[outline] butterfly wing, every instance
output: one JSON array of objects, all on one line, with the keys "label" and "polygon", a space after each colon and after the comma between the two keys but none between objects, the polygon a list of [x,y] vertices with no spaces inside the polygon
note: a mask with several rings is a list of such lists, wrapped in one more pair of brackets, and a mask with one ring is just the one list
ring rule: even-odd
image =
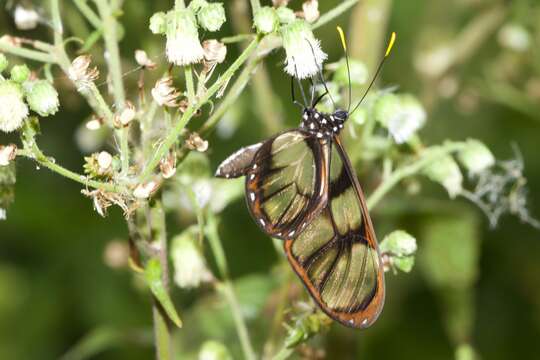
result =
[{"label": "butterfly wing", "polygon": [[332,318],[347,326],[358,328],[365,328],[371,325],[377,318],[382,309],[385,294],[384,283],[384,273],[375,235],[360,186],[346,154],[337,137],[332,147],[328,201],[324,209],[297,236],[287,239],[284,244],[289,261],[315,301]]},{"label": "butterfly wing", "polygon": [[303,227],[320,212],[326,202],[326,187],[328,175],[328,166],[329,146],[325,145],[309,133],[299,130],[291,130],[278,135],[264,142],[257,151],[249,168],[245,171],[246,177],[246,195],[248,207],[253,217],[261,229],[272,237],[283,239],[290,236]]},{"label": "butterfly wing", "polygon": [[260,148],[264,143],[259,143],[242,148],[230,156],[219,165],[216,171],[215,176],[221,178],[237,178],[245,175],[252,164],[254,159],[255,155]]}]

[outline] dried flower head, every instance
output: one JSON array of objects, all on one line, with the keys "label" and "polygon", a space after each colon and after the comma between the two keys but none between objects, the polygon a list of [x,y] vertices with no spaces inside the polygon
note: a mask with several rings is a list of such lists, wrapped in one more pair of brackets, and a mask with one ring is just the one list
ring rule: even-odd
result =
[{"label": "dried flower head", "polygon": [[190,9],[182,9],[180,10],[174,10],[167,13],[166,48],[167,57],[170,62],[176,65],[183,66],[191,64],[198,63],[203,59],[204,53],[203,49],[199,40],[199,35],[195,16]]},{"label": "dried flower head", "polygon": [[320,47],[320,41],[315,38],[308,24],[303,20],[296,20],[290,24],[283,26],[281,32],[283,43],[286,53],[286,63],[285,70],[289,75],[294,76],[300,79],[304,79],[316,75],[327,57]]},{"label": "dried flower head", "polygon": [[79,89],[83,89],[87,88],[90,83],[96,80],[99,76],[99,72],[97,67],[90,68],[91,60],[91,55],[81,55],[74,59],[71,65],[68,70],[68,75],[70,79],[74,82]]},{"label": "dried flower head", "polygon": [[58,110],[60,105],[58,93],[52,84],[45,80],[37,80],[35,81],[29,81],[24,83],[24,88],[27,102],[31,110],[44,117],[55,114]]},{"label": "dried flower head", "polygon": [[127,205],[125,199],[121,195],[114,193],[107,192],[99,189],[91,191],[84,189],[80,192],[86,196],[92,198],[94,206],[94,208],[99,215],[103,217],[107,216],[107,209],[114,204],[120,207],[123,211],[126,217],[130,216],[132,210]]},{"label": "dried flower head", "polygon": [[20,5],[17,5],[13,14],[15,26],[20,30],[31,30],[37,27],[38,23],[39,23],[40,17],[38,13],[35,9],[31,8],[26,8]]},{"label": "dried flower head", "polygon": [[302,6],[303,12],[302,14],[304,18],[307,22],[312,23],[316,21],[320,17],[319,6],[319,5],[317,0],[309,0],[304,2]]},{"label": "dried flower head", "polygon": [[159,105],[163,106],[174,107],[178,106],[178,99],[180,96],[180,94],[173,85],[173,81],[172,77],[168,76],[157,81],[155,86],[151,91],[152,95],[154,99]]},{"label": "dried flower head", "polygon": [[135,59],[138,65],[139,65],[147,69],[152,70],[156,68],[157,64],[150,59],[145,51],[140,49],[135,51]]},{"label": "dried flower head", "polygon": [[159,185],[157,182],[153,181],[148,181],[150,182],[140,184],[136,186],[133,192],[133,196],[138,199],[146,199],[148,198],[158,189]]},{"label": "dried flower head", "polygon": [[168,179],[172,177],[176,174],[176,157],[174,152],[170,152],[167,156],[160,161],[160,169],[162,176],[164,179]]},{"label": "dried flower head", "polygon": [[204,60],[205,68],[208,71],[213,68],[216,64],[220,64],[225,60],[227,53],[227,49],[226,45],[219,41],[214,39],[212,39],[203,41],[204,56]]},{"label": "dried flower head", "polygon": [[189,149],[194,150],[201,152],[205,152],[208,148],[208,141],[202,139],[199,134],[195,133],[191,133],[189,137],[186,142],[186,145]]},{"label": "dried flower head", "polygon": [[6,132],[10,132],[18,129],[22,126],[23,122],[27,117],[29,113],[28,107],[23,100],[23,92],[20,85],[12,81],[6,80],[0,82],[0,130]]},{"label": "dried flower head", "polygon": [[272,0],[273,5],[274,7],[278,7],[287,6],[289,2],[289,0]]},{"label": "dried flower head", "polygon": [[121,128],[122,127],[127,127],[136,116],[137,112],[135,106],[130,101],[126,101],[125,105],[121,112],[120,113],[115,115],[114,119],[114,123],[115,127]]},{"label": "dried flower head", "polygon": [[0,145],[0,166],[5,166],[9,165],[11,161],[15,159],[17,150],[17,146],[14,144],[10,144],[5,146],[4,145]]}]

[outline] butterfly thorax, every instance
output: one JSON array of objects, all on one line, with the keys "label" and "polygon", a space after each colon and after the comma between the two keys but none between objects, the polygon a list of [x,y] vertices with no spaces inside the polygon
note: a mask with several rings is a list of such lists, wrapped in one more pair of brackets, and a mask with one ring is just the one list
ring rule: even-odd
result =
[{"label": "butterfly thorax", "polygon": [[338,134],[344,128],[344,124],[348,117],[348,113],[343,110],[338,110],[331,114],[320,112],[313,108],[307,108],[303,110],[302,122],[299,128],[312,134],[318,138],[328,138]]}]

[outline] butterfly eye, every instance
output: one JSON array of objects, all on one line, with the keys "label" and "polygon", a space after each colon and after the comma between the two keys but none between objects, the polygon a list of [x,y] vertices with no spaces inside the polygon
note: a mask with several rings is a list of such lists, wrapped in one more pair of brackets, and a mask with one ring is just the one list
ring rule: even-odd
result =
[{"label": "butterfly eye", "polygon": [[347,119],[349,115],[347,111],[343,110],[338,110],[333,113],[334,118],[338,119],[339,120],[343,121],[347,120]]}]

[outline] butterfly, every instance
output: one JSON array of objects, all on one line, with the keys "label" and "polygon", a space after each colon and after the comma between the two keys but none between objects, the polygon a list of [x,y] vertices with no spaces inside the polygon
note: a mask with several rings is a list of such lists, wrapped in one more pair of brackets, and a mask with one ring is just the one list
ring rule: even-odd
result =
[{"label": "butterfly", "polygon": [[340,138],[340,133],[349,117],[351,110],[337,110],[332,113],[324,113],[317,110],[315,105],[329,92],[323,80],[327,92],[314,101],[313,92],[309,105],[303,107],[299,128],[280,133],[265,141],[240,149],[220,164],[215,175],[221,178],[234,178],[245,176],[245,187],[247,206],[257,225],[269,236],[282,240],[287,259],[315,302],[330,317],[344,325],[355,328],[367,328],[375,322],[383,307],[385,295],[384,270],[375,233],[360,184]]}]

